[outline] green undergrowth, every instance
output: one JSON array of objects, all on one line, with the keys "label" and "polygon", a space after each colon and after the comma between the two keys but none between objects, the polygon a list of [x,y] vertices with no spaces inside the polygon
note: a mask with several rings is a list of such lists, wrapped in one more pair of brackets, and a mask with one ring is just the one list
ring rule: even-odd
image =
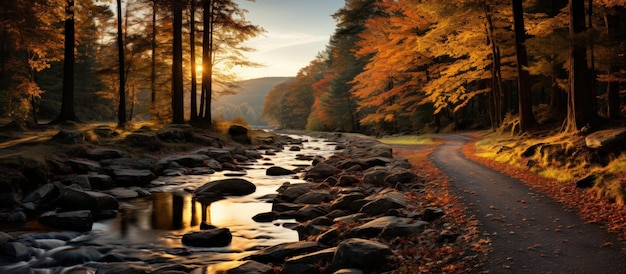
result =
[{"label": "green undergrowth", "polygon": [[427,135],[403,135],[401,136],[388,136],[378,139],[381,143],[396,145],[431,145],[434,143],[434,139]]},{"label": "green undergrowth", "polygon": [[592,175],[595,180],[592,190],[600,197],[604,197],[619,204],[624,204],[626,200],[626,155],[617,156],[613,155],[604,155],[597,151],[586,147],[584,136],[575,133],[543,132],[521,135],[516,135],[500,132],[485,132],[478,133],[480,140],[476,144],[476,155],[510,165],[512,167],[525,169],[540,176],[551,179],[561,184],[574,184],[579,180]]}]

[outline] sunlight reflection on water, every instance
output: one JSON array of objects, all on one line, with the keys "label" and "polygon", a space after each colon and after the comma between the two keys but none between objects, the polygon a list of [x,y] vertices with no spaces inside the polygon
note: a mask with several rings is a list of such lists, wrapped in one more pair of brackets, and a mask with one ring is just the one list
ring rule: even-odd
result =
[{"label": "sunlight reflection on water", "polygon": [[257,185],[257,192],[241,197],[230,197],[205,206],[194,200],[190,191],[210,181],[233,177],[221,172],[209,175],[197,176],[160,177],[155,181],[161,185],[151,189],[152,196],[122,201],[120,211],[117,218],[96,223],[93,230],[99,236],[101,241],[111,244],[117,243],[122,245],[135,244],[139,245],[146,244],[173,248],[182,247],[181,238],[185,233],[198,230],[202,221],[216,226],[229,228],[234,237],[229,247],[208,249],[220,252],[238,252],[257,249],[285,242],[299,241],[296,231],[282,227],[286,223],[294,223],[294,220],[280,220],[269,223],[257,223],[252,220],[253,216],[259,213],[271,211],[272,204],[263,198],[270,194],[275,194],[276,189],[285,182],[298,183],[305,181],[293,176],[282,176],[270,177],[265,174],[265,170],[269,167],[268,163],[291,169],[301,165],[309,165],[310,161],[295,160],[297,154],[329,156],[335,152],[335,145],[301,136],[291,136],[295,138],[309,139],[309,142],[304,142],[301,151],[289,151],[289,147],[267,160],[262,159],[247,166],[241,177]]}]

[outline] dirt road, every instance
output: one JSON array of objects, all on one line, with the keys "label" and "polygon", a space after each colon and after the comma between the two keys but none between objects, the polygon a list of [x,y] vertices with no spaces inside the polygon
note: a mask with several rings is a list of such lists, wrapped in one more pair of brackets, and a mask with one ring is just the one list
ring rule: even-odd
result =
[{"label": "dirt road", "polygon": [[493,250],[485,267],[491,273],[626,273],[626,256],[620,252],[622,245],[617,238],[598,225],[585,223],[577,217],[575,213],[564,209],[560,204],[547,197],[532,191],[521,182],[477,163],[470,161],[461,154],[460,149],[470,138],[460,135],[439,135],[445,142],[431,154],[430,159],[441,171],[449,177],[451,185],[471,212],[476,215],[481,224],[480,229],[485,233],[491,235]]}]

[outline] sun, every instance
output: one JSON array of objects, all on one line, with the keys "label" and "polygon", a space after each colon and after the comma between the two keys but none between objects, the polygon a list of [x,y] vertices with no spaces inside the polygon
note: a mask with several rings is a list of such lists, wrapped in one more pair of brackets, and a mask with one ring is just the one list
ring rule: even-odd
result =
[{"label": "sun", "polygon": [[201,74],[203,70],[203,66],[201,65],[196,65],[196,72],[197,74]]}]

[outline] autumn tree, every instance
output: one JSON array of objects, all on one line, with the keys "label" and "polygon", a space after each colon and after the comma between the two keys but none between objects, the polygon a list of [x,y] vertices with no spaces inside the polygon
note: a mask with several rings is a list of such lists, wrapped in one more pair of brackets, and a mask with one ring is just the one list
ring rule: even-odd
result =
[{"label": "autumn tree", "polygon": [[515,36],[517,66],[518,90],[519,113],[520,131],[523,132],[527,131],[534,126],[535,120],[532,111],[532,103],[530,91],[530,77],[526,68],[528,65],[528,60],[525,42],[526,38],[526,34],[524,22],[524,13],[522,4],[522,0],[512,0],[513,21]]},{"label": "autumn tree", "polygon": [[125,65],[124,50],[123,34],[122,25],[122,13],[121,0],[117,0],[117,23],[118,27],[117,36],[118,49],[119,77],[119,94],[118,117],[118,127],[123,128],[127,122],[126,117],[126,100],[125,87],[124,63]]}]

